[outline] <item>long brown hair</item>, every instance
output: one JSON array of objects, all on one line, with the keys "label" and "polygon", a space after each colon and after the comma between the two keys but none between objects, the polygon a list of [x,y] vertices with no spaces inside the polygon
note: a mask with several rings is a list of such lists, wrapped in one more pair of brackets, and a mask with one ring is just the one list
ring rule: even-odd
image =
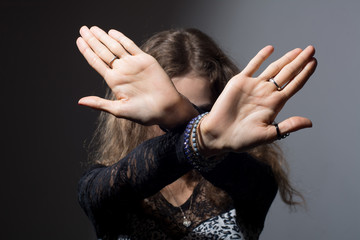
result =
[{"label": "long brown hair", "polygon": [[[170,30],[161,32],[154,35],[143,44],[142,49],[156,59],[171,79],[191,72],[196,74],[209,80],[214,102],[224,88],[228,80],[240,72],[236,65],[231,61],[211,38],[202,32],[196,29],[181,29],[177,30]],[[117,118],[110,114],[103,112],[99,115],[98,126],[91,144],[92,152],[90,156],[93,162],[106,165],[110,165],[116,162],[127,154],[142,142],[154,136],[152,127],[148,127],[126,120]],[[279,187],[279,192],[283,201],[288,205],[293,206],[299,203],[294,200],[294,197],[298,197],[303,200],[302,195],[291,186],[288,176],[288,168],[280,149],[276,144],[268,144],[254,148],[250,152],[253,156],[271,166]],[[114,99],[113,95],[110,90],[107,93],[107,98]]]}]

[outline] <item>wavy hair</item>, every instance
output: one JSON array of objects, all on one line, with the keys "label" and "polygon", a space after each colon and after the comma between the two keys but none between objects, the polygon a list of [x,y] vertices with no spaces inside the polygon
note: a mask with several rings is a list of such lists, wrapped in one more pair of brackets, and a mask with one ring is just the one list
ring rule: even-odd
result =
[{"label": "wavy hair", "polygon": [[[238,68],[225,54],[211,38],[199,30],[195,29],[175,29],[160,32],[149,38],[141,47],[143,51],[153,56],[159,63],[168,75],[171,78],[183,76],[191,72],[196,74],[209,80],[214,103],[223,90],[228,80],[241,71]],[[112,115],[102,111],[98,119],[98,125],[93,138],[90,144],[91,151],[90,155],[91,161],[99,164],[108,165],[113,164],[126,155],[137,146],[144,141],[153,137],[154,133],[153,128],[141,125],[128,120],[116,118]],[[288,175],[288,167],[280,148],[275,144],[265,144],[250,150],[249,153],[256,158],[270,165],[272,169],[278,185],[280,195],[283,201],[290,206],[295,206],[305,201],[302,195],[291,185]],[[115,99],[110,89],[105,96],[110,99]],[[294,201],[295,197],[302,201]]]}]

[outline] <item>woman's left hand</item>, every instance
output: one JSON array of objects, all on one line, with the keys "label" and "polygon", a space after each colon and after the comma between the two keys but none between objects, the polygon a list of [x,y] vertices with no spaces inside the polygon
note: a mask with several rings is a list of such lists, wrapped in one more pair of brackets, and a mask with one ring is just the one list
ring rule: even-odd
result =
[{"label": "woman's left hand", "polygon": [[[260,51],[250,62],[242,72],[231,79],[215,103],[209,114],[204,118],[199,127],[201,137],[200,145],[200,149],[203,154],[207,156],[232,151],[241,152],[258,145],[276,140],[279,136],[273,123],[276,117],[285,104],[294,94],[300,90],[315,70],[318,61],[312,56],[316,53],[314,47],[310,46],[303,50],[299,49],[295,49],[289,52],[281,58],[271,64],[257,77],[253,77],[254,73],[258,70],[261,64],[270,56],[273,51],[273,46],[267,46]],[[295,116],[284,120],[278,124],[279,130],[281,135],[312,126],[312,122],[308,119],[303,117]],[[272,78],[275,82],[269,81]]]}]

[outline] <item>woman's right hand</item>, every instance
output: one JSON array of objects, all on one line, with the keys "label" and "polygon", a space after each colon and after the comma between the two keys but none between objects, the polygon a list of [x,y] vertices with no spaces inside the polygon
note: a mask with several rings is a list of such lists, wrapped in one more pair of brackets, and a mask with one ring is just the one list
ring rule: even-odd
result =
[{"label": "woman's right hand", "polygon": [[80,29],[80,36],[76,41],[78,48],[88,62],[105,80],[107,84],[114,93],[116,100],[110,100],[94,96],[90,96],[84,97],[79,100],[79,104],[99,110],[108,112],[119,118],[125,118],[146,125],[157,124],[165,128],[170,129],[191,119],[196,113],[196,111],[188,100],[179,93],[168,76],[156,60],[151,56],[142,51],[138,46],[123,34],[115,30],[110,30],[108,34],[98,27],[92,27],[89,29],[85,26]]}]

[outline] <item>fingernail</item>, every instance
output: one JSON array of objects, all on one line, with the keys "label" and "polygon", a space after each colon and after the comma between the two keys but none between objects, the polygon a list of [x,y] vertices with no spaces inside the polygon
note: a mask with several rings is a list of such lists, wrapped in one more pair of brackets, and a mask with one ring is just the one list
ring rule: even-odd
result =
[{"label": "fingernail", "polygon": [[94,32],[99,30],[100,29],[96,26],[92,26],[90,29],[90,31]]},{"label": "fingernail", "polygon": [[83,35],[88,35],[89,28],[87,26],[83,26],[80,30],[80,34]]}]

